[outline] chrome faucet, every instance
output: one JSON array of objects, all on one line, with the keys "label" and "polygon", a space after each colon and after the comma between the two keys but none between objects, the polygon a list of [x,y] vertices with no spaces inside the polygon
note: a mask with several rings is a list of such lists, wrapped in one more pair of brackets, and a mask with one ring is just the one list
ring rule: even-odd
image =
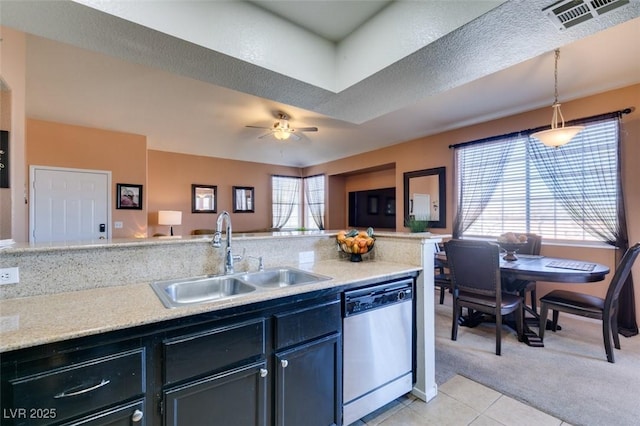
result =
[{"label": "chrome faucet", "polygon": [[216,229],[212,242],[212,246],[217,248],[221,247],[221,231],[224,220],[226,219],[226,236],[225,259],[225,274],[234,274],[234,260],[242,260],[243,256],[235,256],[232,254],[231,243],[232,225],[230,215],[227,211],[222,211],[217,218]]}]

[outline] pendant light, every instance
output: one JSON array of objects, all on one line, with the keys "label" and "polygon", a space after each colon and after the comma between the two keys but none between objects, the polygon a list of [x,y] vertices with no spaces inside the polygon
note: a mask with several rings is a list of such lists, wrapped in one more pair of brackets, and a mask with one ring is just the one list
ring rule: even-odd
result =
[{"label": "pendant light", "polygon": [[558,101],[558,60],[560,52],[558,48],[555,51],[555,70],[554,74],[555,82],[555,93],[554,91],[555,99],[552,106],[553,110],[553,114],[551,124],[551,129],[533,133],[531,136],[540,140],[544,145],[552,147],[558,147],[566,144],[584,128],[584,126],[573,126],[565,127],[564,120],[560,107],[561,104]]}]

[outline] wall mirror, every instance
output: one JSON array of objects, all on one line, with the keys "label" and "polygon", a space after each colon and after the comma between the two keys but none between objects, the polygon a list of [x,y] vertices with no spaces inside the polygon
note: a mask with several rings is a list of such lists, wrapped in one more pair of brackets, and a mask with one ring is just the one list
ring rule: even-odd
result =
[{"label": "wall mirror", "polygon": [[246,187],[234,186],[232,196],[233,194],[233,213],[254,212],[254,187]]},{"label": "wall mirror", "polygon": [[217,186],[208,185],[192,184],[192,213],[216,213]]},{"label": "wall mirror", "polygon": [[434,168],[408,172],[404,172],[404,210],[405,226],[407,226],[407,219],[412,218],[420,220],[427,220],[429,224],[429,228],[446,228],[446,194],[445,167]]}]

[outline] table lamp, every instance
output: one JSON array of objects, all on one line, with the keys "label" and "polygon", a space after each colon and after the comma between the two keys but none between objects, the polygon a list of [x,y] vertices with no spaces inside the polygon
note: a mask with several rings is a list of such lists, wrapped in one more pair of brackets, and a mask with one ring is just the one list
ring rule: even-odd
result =
[{"label": "table lamp", "polygon": [[172,236],[174,235],[173,230],[173,225],[181,225],[182,213],[181,211],[158,211],[158,225],[166,225],[170,226],[170,235]]}]

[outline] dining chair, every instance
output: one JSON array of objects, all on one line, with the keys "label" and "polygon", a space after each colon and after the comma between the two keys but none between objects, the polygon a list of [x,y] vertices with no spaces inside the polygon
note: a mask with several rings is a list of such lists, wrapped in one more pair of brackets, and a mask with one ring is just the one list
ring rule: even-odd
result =
[{"label": "dining chair", "polygon": [[618,304],[620,292],[631,271],[632,266],[640,252],[640,242],[628,249],[621,260],[611,281],[604,299],[588,294],[564,290],[553,290],[540,299],[541,308],[540,313],[540,326],[539,337],[543,339],[549,309],[553,310],[553,316],[551,330],[556,331],[560,311],[581,316],[602,320],[603,339],[608,362],[614,363],[614,354],[611,342],[612,337],[616,349],[620,349],[617,321]]},{"label": "dining chair", "polygon": [[515,312],[516,326],[519,341],[523,340],[523,326],[522,299],[518,295],[503,293],[501,288],[500,265],[500,247],[493,242],[453,239],[445,243],[452,284],[453,301],[452,340],[457,340],[458,323],[462,313],[462,307],[495,316],[496,330],[496,355],[501,355],[501,340],[502,316]]},{"label": "dining chair", "polygon": [[[452,286],[451,283],[451,279],[447,264],[436,257],[434,263],[434,285],[440,287],[439,302],[440,306],[444,303],[445,291],[451,291]],[[435,253],[436,255],[444,250],[444,246],[441,246],[440,243],[435,243]]]},{"label": "dining chair", "polygon": [[[523,298],[523,310],[530,312],[537,320],[537,304],[536,281],[516,280],[504,284],[505,288],[502,290],[509,291],[513,290]],[[518,254],[531,255],[540,255],[541,250],[542,236],[532,233],[526,233],[527,238],[527,242],[523,247],[518,250]],[[526,295],[529,294],[530,306],[526,306]]]}]

